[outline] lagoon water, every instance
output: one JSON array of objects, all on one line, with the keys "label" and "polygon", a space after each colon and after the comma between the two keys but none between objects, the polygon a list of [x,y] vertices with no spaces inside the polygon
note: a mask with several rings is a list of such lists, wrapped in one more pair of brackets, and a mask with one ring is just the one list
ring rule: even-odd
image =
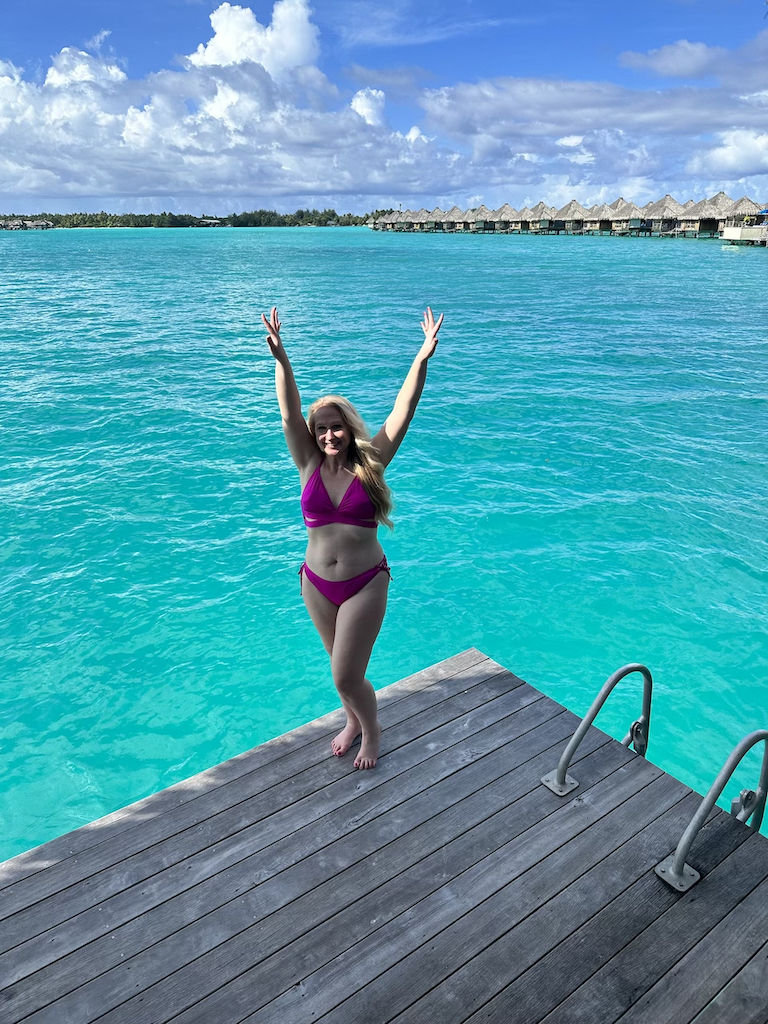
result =
[{"label": "lagoon water", "polygon": [[[635,659],[649,665],[656,680],[648,757],[699,791],[706,789],[732,746],[750,730],[768,726],[768,458],[768,298],[765,251],[705,241],[574,237],[385,235],[361,229],[113,230],[0,233],[2,472],[0,860],[215,764],[337,706],[324,653],[301,605],[297,572],[304,546],[297,481],[280,432],[273,390],[273,369],[257,314],[276,302],[305,400],[333,390],[350,395],[375,430],[385,417],[422,337],[418,321],[427,302],[447,316],[420,410],[388,477],[397,501],[394,534],[379,530],[393,571],[389,612],[368,673],[380,687],[473,644],[580,714],[612,670]],[[623,682],[597,723],[620,738],[640,708],[640,679]],[[725,795],[756,784],[761,751],[755,748]]]}]

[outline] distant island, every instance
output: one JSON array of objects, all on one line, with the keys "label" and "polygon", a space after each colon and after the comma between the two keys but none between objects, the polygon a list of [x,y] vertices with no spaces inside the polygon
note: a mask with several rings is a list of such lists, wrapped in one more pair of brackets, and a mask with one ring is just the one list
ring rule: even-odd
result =
[{"label": "distant island", "polygon": [[236,227],[340,227],[365,225],[384,215],[392,213],[392,210],[377,210],[360,217],[349,213],[339,214],[333,209],[300,209],[290,214],[281,214],[275,211],[261,209],[223,217],[201,216],[163,212],[158,214],[118,214],[102,211],[98,213],[71,213],[63,214],[43,213],[32,215],[0,214],[0,229],[11,230],[37,230],[53,228],[93,228],[116,227],[161,228],[197,227],[201,228]]}]

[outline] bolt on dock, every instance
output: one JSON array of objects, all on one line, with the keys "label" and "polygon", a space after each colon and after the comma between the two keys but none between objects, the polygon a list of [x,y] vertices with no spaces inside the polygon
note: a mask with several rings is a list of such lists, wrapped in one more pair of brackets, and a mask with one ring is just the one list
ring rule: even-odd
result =
[{"label": "bolt on dock", "polygon": [[379,691],[385,744],[376,771],[356,772],[351,759],[329,757],[329,739],[341,726],[341,712],[332,713],[0,865],[0,1019],[3,1023],[198,1024],[345,1022],[552,1024],[764,1024],[768,1017],[768,839],[715,806],[694,839],[686,861],[701,879],[684,893],[664,883],[654,869],[670,855],[701,803],[701,796],[590,724],[568,767],[579,784],[562,798],[543,785],[579,725],[578,717],[473,648]]}]

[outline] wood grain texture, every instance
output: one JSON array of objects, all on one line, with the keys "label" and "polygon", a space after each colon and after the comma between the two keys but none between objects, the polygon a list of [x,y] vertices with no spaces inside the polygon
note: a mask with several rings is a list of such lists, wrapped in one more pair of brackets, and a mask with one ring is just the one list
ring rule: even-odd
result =
[{"label": "wood grain texture", "polygon": [[[768,876],[768,844],[762,836],[752,834],[731,854],[615,955],[583,985],[543,1020],[548,1024],[589,1024],[596,1019],[608,1024],[618,1020],[636,1003],[731,911]],[[655,1009],[661,1009],[655,1000]]]},{"label": "wood grain texture", "polygon": [[[654,857],[645,861],[639,878],[599,911],[590,900],[582,912],[587,918],[584,923],[523,972],[520,977],[468,1018],[468,1024],[507,1024],[512,1020],[536,1024],[609,961],[618,951],[628,944],[681,898],[680,894],[660,882],[653,870],[661,855],[655,846]],[[726,813],[716,808],[701,833],[700,856],[697,866],[705,875],[737,848],[747,837],[745,831]],[[688,807],[697,807],[701,798],[696,793],[683,803]],[[690,813],[674,837],[673,846],[690,819]],[[623,847],[616,855],[619,864],[624,851]]]},{"label": "wood grain texture", "polygon": [[694,1019],[693,1024],[766,1024],[768,1020],[768,940],[747,963],[705,1007]]},{"label": "wood grain texture", "polygon": [[768,878],[733,908],[719,923],[680,960],[620,1019],[626,1024],[687,1024],[715,995],[725,983],[751,959],[764,943],[768,928]]}]

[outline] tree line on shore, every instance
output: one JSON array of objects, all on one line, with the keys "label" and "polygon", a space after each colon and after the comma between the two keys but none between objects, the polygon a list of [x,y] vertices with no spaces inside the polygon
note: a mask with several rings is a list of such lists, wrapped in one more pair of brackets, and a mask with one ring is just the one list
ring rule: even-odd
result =
[{"label": "tree line on shore", "polygon": [[358,226],[392,211],[380,210],[361,216],[349,213],[339,214],[333,209],[301,209],[289,214],[282,214],[272,210],[261,209],[222,217],[208,216],[197,216],[164,212],[157,214],[138,214],[132,213],[118,214],[102,211],[98,213],[53,213],[0,215],[0,220],[21,219],[25,221],[44,220],[58,228],[99,227],[210,227],[218,225],[239,227]]}]

